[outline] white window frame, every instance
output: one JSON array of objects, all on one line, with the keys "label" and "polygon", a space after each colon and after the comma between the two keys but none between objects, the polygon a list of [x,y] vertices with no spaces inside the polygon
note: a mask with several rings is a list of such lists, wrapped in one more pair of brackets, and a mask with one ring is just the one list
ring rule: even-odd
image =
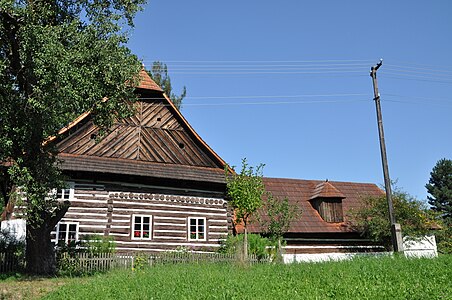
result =
[{"label": "white window frame", "polygon": [[[153,221],[152,215],[133,214],[131,224],[132,224],[131,229],[131,239],[134,240],[150,240],[152,239]],[[149,219],[149,232],[148,237],[144,237],[143,221],[143,217],[144,219],[146,217],[150,218]],[[140,227],[142,228],[139,230],[135,230],[135,224],[136,226],[135,219],[137,217],[141,218]],[[140,232],[140,236],[135,236],[136,231]]]},{"label": "white window frame", "polygon": [[[187,220],[187,236],[189,241],[206,241],[207,239],[207,221],[205,217],[188,217]],[[199,238],[199,232],[200,234],[199,227],[199,220],[203,220],[204,232],[203,231],[204,236],[203,238]],[[196,237],[192,238],[191,225],[191,220],[196,220],[196,229],[194,233]]]},{"label": "white window frame", "polygon": [[[57,200],[66,200],[70,201],[74,199],[74,186],[75,186],[74,182],[67,182],[66,185],[66,187],[58,190],[56,189],[54,189],[54,196],[55,194]],[[58,192],[62,193],[61,194],[61,197],[58,197]]]},{"label": "white window frame", "polygon": [[66,225],[65,237],[64,242],[67,246],[68,243],[69,237],[69,229],[70,225],[74,225],[76,226],[75,237],[75,242],[79,241],[79,223],[77,222],[68,222],[62,221],[64,222],[59,222],[56,226],[56,243],[57,245],[60,241],[59,237],[60,231],[60,225]]}]

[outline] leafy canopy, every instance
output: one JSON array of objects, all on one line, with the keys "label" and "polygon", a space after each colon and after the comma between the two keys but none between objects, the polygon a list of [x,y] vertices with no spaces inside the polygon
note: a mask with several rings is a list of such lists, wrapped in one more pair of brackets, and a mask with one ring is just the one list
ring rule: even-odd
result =
[{"label": "leafy canopy", "polygon": [[227,168],[226,171],[227,192],[230,199],[229,202],[235,210],[236,223],[243,222],[246,227],[250,217],[256,210],[262,206],[262,197],[265,191],[265,189],[262,178],[264,165],[262,164],[255,168],[248,165],[246,159],[242,159],[242,167],[240,173],[236,173],[228,174]]},{"label": "leafy canopy", "polygon": [[[383,195],[380,197],[369,197],[363,199],[363,205],[359,208],[351,210],[348,214],[348,225],[355,230],[362,233],[362,235],[376,242],[381,243],[389,250],[392,244],[391,239],[391,225],[389,220],[386,197]],[[435,215],[431,213],[424,203],[412,197],[408,194],[396,188],[394,188],[392,197],[395,215],[398,224],[400,222],[404,236],[412,238],[421,237],[431,232],[432,228],[437,227],[437,221]]]},{"label": "leafy canopy", "polygon": [[276,197],[271,193],[268,192],[265,200],[264,200],[262,209],[259,210],[260,214],[259,219],[265,233],[269,236],[274,239],[278,239],[282,237],[289,229],[291,222],[301,217],[301,211],[298,205],[289,203],[289,199],[285,198],[281,200]]},{"label": "leafy canopy", "polygon": [[11,161],[13,166],[2,173],[3,199],[8,198],[8,186],[20,185],[28,195],[30,202],[28,217],[40,220],[40,210],[51,210],[56,203],[47,204],[44,200],[50,188],[62,186],[61,175],[55,164],[56,149],[54,143],[44,143],[48,137],[58,135],[58,131],[80,114],[86,111],[91,111],[97,124],[105,128],[111,124],[115,118],[127,115],[130,111],[129,102],[134,99],[133,89],[141,65],[125,46],[127,36],[123,26],[133,26],[132,19],[144,0],[126,0],[96,1],[92,0],[54,1],[26,1],[0,0],[0,161]]},{"label": "leafy canopy", "polygon": [[429,204],[431,205],[433,210],[440,212],[447,223],[452,223],[452,160],[446,159],[444,158],[439,160],[433,168],[430,174],[430,178],[428,184],[426,184],[426,188],[430,196],[427,196]]}]

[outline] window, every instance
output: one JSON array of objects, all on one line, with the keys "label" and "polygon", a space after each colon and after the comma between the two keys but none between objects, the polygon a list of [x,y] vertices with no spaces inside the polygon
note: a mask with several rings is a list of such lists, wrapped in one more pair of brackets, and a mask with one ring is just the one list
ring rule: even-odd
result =
[{"label": "window", "polygon": [[73,198],[74,194],[74,183],[67,183],[67,187],[63,189],[55,190],[57,200],[70,200]]},{"label": "window", "polygon": [[188,235],[188,239],[191,240],[206,240],[206,219],[204,218],[188,218],[188,222],[189,226],[188,231],[189,229]]},{"label": "window", "polygon": [[133,215],[132,218],[132,239],[151,239],[152,221],[152,216],[148,215]]},{"label": "window", "polygon": [[312,201],[313,207],[318,211],[320,215],[326,222],[333,223],[344,222],[342,206],[342,200],[339,198],[319,198]]},{"label": "window", "polygon": [[76,242],[78,239],[78,223],[77,223],[60,222],[57,226],[57,243],[59,244],[61,243],[68,244],[72,242]]}]

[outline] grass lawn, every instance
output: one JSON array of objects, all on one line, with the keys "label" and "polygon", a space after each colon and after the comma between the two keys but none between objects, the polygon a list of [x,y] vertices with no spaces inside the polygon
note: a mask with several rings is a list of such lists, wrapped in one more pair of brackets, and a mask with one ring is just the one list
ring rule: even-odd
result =
[{"label": "grass lawn", "polygon": [[[338,262],[284,265],[258,265],[249,267],[221,264],[199,265],[184,264],[156,266],[138,271],[117,271],[90,277],[70,279],[51,279],[36,282],[35,288],[41,288],[51,290],[48,294],[45,290],[41,295],[46,294],[43,299],[189,299],[366,299],[452,299],[452,256],[441,256],[435,259],[407,259],[399,257],[390,257],[370,258]],[[26,287],[27,281],[10,280],[9,284]],[[25,297],[16,299],[33,299],[34,294],[21,294]],[[8,281],[0,281],[0,291]]]},{"label": "grass lawn", "polygon": [[34,277],[14,276],[13,276],[0,280],[0,299],[10,299],[14,300],[23,299],[40,299],[50,292],[68,283],[80,283],[87,280],[87,278],[44,278]]}]

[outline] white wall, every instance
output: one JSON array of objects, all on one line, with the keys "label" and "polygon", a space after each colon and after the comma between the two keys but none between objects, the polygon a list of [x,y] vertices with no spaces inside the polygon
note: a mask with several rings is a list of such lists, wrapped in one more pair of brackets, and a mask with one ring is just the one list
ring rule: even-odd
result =
[{"label": "white wall", "polygon": [[436,241],[434,234],[430,236],[426,236],[420,239],[411,240],[404,238],[403,246],[404,248],[404,253],[406,257],[438,257]]},{"label": "white wall", "polygon": [[[349,259],[360,256],[392,255],[392,252],[369,252],[367,253],[331,253],[309,254],[284,254],[283,257],[284,263],[305,262],[316,262],[335,261]],[[404,248],[404,253],[406,257],[426,257],[430,258],[437,257],[437,249],[435,236],[428,236],[418,239],[414,239],[404,238],[403,246]]]},{"label": "white wall", "polygon": [[1,224],[1,228],[2,232],[4,230],[8,232],[16,237],[16,239],[25,239],[26,233],[26,223],[25,219],[13,219],[15,220],[10,220],[2,221]]}]

